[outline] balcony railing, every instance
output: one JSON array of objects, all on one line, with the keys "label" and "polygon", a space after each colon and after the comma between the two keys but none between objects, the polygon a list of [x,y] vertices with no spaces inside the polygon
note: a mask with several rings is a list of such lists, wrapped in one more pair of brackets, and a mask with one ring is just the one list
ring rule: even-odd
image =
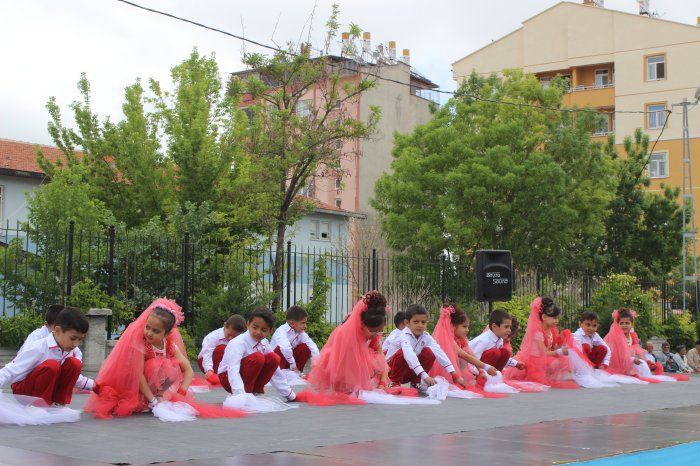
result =
[{"label": "balcony railing", "polygon": [[571,86],[568,90],[568,92],[573,92],[591,90],[601,89],[614,88],[614,83],[609,83],[611,84],[603,85],[595,85],[595,84],[591,86],[579,85],[573,88]]}]

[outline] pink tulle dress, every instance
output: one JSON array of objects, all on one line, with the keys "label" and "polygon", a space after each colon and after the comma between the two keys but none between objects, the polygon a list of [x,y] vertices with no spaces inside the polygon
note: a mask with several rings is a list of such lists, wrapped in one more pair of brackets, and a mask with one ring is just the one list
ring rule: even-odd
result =
[{"label": "pink tulle dress", "polygon": [[560,335],[557,328],[544,329],[541,318],[542,310],[542,300],[539,296],[531,304],[531,309],[525,334],[519,351],[515,359],[526,364],[524,371],[513,367],[508,368],[503,371],[504,379],[518,381],[529,381],[555,388],[578,388],[578,384],[571,379],[572,369],[568,357],[562,355],[550,356],[547,351],[554,351],[565,343],[571,336],[570,330],[564,330]]}]

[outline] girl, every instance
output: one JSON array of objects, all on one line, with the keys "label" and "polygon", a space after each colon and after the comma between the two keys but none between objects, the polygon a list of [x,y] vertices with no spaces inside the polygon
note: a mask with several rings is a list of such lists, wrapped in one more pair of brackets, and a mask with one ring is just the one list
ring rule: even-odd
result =
[{"label": "girl", "polygon": [[571,336],[570,331],[566,330],[560,336],[557,326],[559,320],[560,310],[549,297],[537,297],[531,304],[531,310],[526,330],[520,350],[515,359],[525,364],[526,370],[521,370],[513,367],[505,369],[504,374],[505,379],[530,381],[556,388],[578,388],[577,384],[571,379],[571,368],[568,357],[568,349],[562,344]]},{"label": "girl", "polygon": [[[133,413],[151,410],[160,402],[165,400],[184,401],[194,406],[194,400],[187,394],[193,375],[193,370],[186,356],[186,352],[182,338],[176,326],[184,320],[180,306],[171,300],[161,298],[155,300],[123,333],[114,349],[103,364],[96,379],[97,393],[90,396],[85,408],[85,412],[93,412],[97,418],[111,418],[113,414],[119,416],[127,416]],[[244,413],[225,410],[221,408],[220,412],[211,412],[209,408],[217,409],[196,404],[196,409],[206,416],[219,417],[238,417]]]},{"label": "girl", "polygon": [[357,302],[347,320],[333,331],[317,358],[312,364],[312,369],[307,380],[315,390],[348,394],[375,388],[386,389],[388,380],[388,367],[381,348],[381,338],[386,322],[386,298],[376,290],[366,294],[361,300]]},{"label": "girl", "polygon": [[637,377],[647,382],[656,383],[663,381],[688,380],[687,376],[673,377],[665,375],[653,375],[646,361],[645,352],[639,344],[639,339],[633,328],[636,312],[628,308],[621,308],[612,312],[613,322],[604,340],[611,350],[611,356],[609,369],[610,373]]}]

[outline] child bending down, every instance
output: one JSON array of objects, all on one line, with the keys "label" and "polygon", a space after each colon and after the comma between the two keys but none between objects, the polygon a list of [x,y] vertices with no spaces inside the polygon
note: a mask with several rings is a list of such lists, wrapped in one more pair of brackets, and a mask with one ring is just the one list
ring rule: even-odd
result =
[{"label": "child bending down", "polygon": [[512,349],[504,348],[504,338],[508,338],[511,333],[512,317],[504,309],[497,309],[492,311],[489,317],[489,329],[470,341],[469,345],[475,357],[479,358],[487,367],[494,367],[497,371],[501,371],[506,367],[516,367],[519,369],[525,369],[525,364],[518,361],[512,358]]},{"label": "child bending down", "polygon": [[401,311],[396,313],[393,320],[395,328],[384,340],[382,343],[382,351],[386,354],[388,349],[392,342],[399,338],[400,334],[406,326],[406,313]]},{"label": "child bending down", "polygon": [[247,322],[247,331],[233,339],[228,343],[219,367],[218,375],[222,386],[225,390],[234,395],[246,393],[263,394],[265,383],[270,382],[277,391],[290,402],[297,398],[279,367],[280,358],[272,349],[266,337],[270,334],[274,324],[274,314],[268,308],[256,308],[251,314]]},{"label": "child bending down", "polygon": [[202,348],[198,356],[198,363],[199,367],[204,374],[207,381],[213,384],[219,384],[218,373],[218,368],[226,347],[229,341],[246,331],[246,321],[242,316],[235,314],[229,317],[224,323],[223,327],[210,332],[202,341]]},{"label": "child bending down", "polygon": [[611,352],[609,347],[597,332],[599,321],[597,313],[591,311],[587,311],[581,314],[579,321],[579,329],[573,334],[574,340],[580,343],[584,353],[595,369],[606,369],[610,366]]},{"label": "child bending down", "polygon": [[110,418],[114,415],[127,416],[133,413],[151,410],[161,401],[171,399],[177,394],[185,396],[193,376],[193,370],[186,356],[186,351],[180,333],[175,326],[184,320],[181,307],[171,300],[161,298],[154,301],[124,332],[101,368],[96,379],[98,394],[90,396],[85,408],[85,412],[93,412],[97,418]]},{"label": "child bending down", "polygon": [[318,347],[305,331],[308,323],[308,314],[306,310],[299,306],[292,306],[287,310],[286,317],[286,323],[280,326],[274,333],[271,342],[271,346],[276,354],[280,357],[280,368],[303,372],[304,369],[309,359],[314,360],[319,354]]}]

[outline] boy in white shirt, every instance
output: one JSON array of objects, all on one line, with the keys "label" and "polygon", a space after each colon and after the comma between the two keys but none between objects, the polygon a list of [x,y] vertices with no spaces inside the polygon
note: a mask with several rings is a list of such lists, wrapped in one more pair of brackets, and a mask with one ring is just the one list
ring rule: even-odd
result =
[{"label": "boy in white shirt", "polygon": [[236,395],[246,393],[263,394],[265,383],[270,382],[277,391],[289,401],[295,400],[296,396],[283,373],[279,369],[280,357],[273,352],[266,337],[270,334],[274,324],[274,314],[267,308],[255,308],[247,322],[247,331],[233,339],[228,343],[218,369],[218,374],[222,387],[230,393]]},{"label": "boy in white shirt", "polygon": [[60,312],[64,309],[64,306],[59,304],[50,305],[45,314],[44,325],[36,329],[29,334],[20,348],[18,354],[22,352],[25,348],[29,346],[34,342],[47,337],[50,335],[54,327],[56,318]]},{"label": "boy in white shirt", "polygon": [[385,356],[391,343],[398,338],[403,330],[406,326],[406,316],[405,312],[397,312],[393,319],[394,321],[395,328],[384,340],[382,344],[382,350]]},{"label": "boy in white shirt", "polygon": [[280,369],[290,369],[302,373],[309,359],[314,360],[319,354],[319,350],[316,344],[305,331],[308,323],[308,314],[306,310],[299,306],[292,306],[287,310],[286,317],[286,323],[281,326],[275,331],[271,340],[271,346],[276,354],[280,357]]},{"label": "boy in white shirt", "polygon": [[0,388],[9,382],[13,393],[41,398],[49,405],[67,405],[71,403],[73,389],[80,375],[83,363],[76,355],[75,351],[84,338],[89,327],[89,323],[83,312],[76,308],[66,307],[57,316],[52,333],[45,338],[31,343],[9,363],[0,370]]},{"label": "boy in white shirt", "polygon": [[493,366],[496,370],[501,371],[506,367],[516,367],[519,369],[525,369],[525,364],[512,358],[512,350],[504,346],[504,337],[509,338],[511,333],[512,317],[504,309],[494,309],[489,316],[489,324],[488,329],[473,339],[469,341],[469,346],[475,356],[481,360],[485,365],[485,370]]},{"label": "boy in white shirt", "polygon": [[392,385],[398,385],[409,382],[415,386],[431,386],[437,383],[435,379],[429,376],[429,372],[436,360],[447,372],[451,374],[455,383],[464,386],[465,382],[453,366],[446,354],[439,345],[426,330],[429,316],[424,306],[417,304],[411,304],[406,311],[406,326],[401,332],[398,338],[391,342],[386,353],[386,357],[389,367],[389,377]]},{"label": "boy in white shirt", "polygon": [[573,335],[574,339],[581,344],[583,351],[586,355],[593,366],[597,369],[608,369],[611,356],[611,351],[609,347],[596,331],[599,325],[599,318],[596,312],[586,311],[581,316],[579,320],[579,328]]},{"label": "boy in white shirt", "polygon": [[219,365],[224,353],[226,347],[229,341],[246,331],[246,321],[241,315],[234,314],[225,321],[223,327],[210,332],[202,341],[202,348],[198,356],[198,363],[199,367],[204,374],[207,381],[212,384],[219,384],[219,380],[217,374]]}]

